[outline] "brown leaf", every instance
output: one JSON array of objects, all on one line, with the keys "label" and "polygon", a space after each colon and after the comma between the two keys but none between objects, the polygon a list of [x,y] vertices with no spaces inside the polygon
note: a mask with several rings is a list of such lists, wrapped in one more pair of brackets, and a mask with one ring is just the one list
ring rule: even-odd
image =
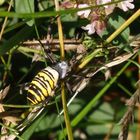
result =
[{"label": "brown leaf", "polygon": [[0,91],[0,101],[2,101],[6,96],[9,91],[10,87],[10,85],[7,86],[3,89]]}]

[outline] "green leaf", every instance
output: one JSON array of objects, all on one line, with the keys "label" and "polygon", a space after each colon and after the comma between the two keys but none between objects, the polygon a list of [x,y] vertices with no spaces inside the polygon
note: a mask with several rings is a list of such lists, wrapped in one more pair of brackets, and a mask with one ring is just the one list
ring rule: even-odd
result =
[{"label": "green leaf", "polygon": [[21,138],[26,139],[24,140],[28,140],[30,138],[34,131],[38,126],[40,122],[46,114],[46,112],[45,112],[37,118],[32,124],[29,128],[28,126],[28,130],[27,128],[25,132],[24,130],[24,132],[21,136]]},{"label": "green leaf", "polygon": [[30,26],[26,26],[19,31],[13,36],[8,40],[5,41],[1,44],[0,49],[0,55],[3,55],[4,54],[11,49],[16,45],[23,41],[24,40],[29,38],[29,35],[30,37],[33,31],[33,28],[29,27]]},{"label": "green leaf", "polygon": [[[118,16],[114,14],[114,16],[109,19],[109,23],[116,31],[125,21],[126,20],[122,17],[118,15]],[[121,33],[121,37],[127,42],[130,34],[130,31],[129,27],[127,28]]]},{"label": "green leaf", "polygon": [[[102,33],[101,37],[105,36],[104,37],[111,35],[114,31],[116,31],[124,22],[125,24],[125,19],[120,15],[117,14],[119,13],[113,13],[110,17],[108,21],[108,26],[104,32]],[[130,29],[128,26],[123,32],[118,35],[120,36],[118,36],[114,39],[112,43],[114,44],[112,45],[114,45],[120,49],[122,49],[128,52],[132,52],[132,49],[129,45],[129,43]]]},{"label": "green leaf", "polygon": [[[18,13],[34,13],[34,0],[21,0],[23,1],[19,0],[15,0],[15,11]],[[30,26],[32,26],[34,24],[34,20],[31,20],[26,23]]]}]

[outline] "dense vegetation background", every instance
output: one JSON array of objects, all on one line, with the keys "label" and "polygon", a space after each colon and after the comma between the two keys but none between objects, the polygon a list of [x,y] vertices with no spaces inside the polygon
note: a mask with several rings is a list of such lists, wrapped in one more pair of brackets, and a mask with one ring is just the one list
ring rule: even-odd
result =
[{"label": "dense vegetation background", "polygon": [[[60,139],[91,140],[115,140],[130,139],[128,140],[140,139],[140,126],[139,122],[140,117],[139,96],[139,67],[140,60],[139,56],[140,34],[139,26],[140,22],[140,2],[131,0],[114,1],[112,0],[99,0],[87,1],[81,0],[76,1],[38,0],[0,0],[0,71],[0,86],[1,90],[0,99],[1,134],[0,136],[2,140],[12,136],[17,137],[17,139],[29,139],[33,140],[37,139],[48,140]],[[49,103],[38,117],[33,121],[29,122],[24,130],[19,133],[15,131],[16,126],[25,121],[27,117],[25,112],[29,112],[30,105],[27,102],[26,98],[28,94],[24,88],[25,84],[28,84],[39,71],[45,67],[55,65],[48,56],[51,56],[57,63],[64,59],[69,64],[70,70],[67,77],[64,80],[69,86],[62,87],[60,80],[55,91],[56,96],[51,99]],[[66,111],[61,103],[66,104],[61,99],[61,90],[65,89],[66,101],[73,100]],[[66,115],[60,113],[63,109]],[[68,118],[64,119],[67,114]],[[72,125],[67,125],[69,123]]]}]

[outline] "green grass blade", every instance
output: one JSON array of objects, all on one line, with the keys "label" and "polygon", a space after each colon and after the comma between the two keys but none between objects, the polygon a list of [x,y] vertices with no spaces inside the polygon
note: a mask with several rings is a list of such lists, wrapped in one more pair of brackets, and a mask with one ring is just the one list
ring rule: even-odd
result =
[{"label": "green grass blade", "polygon": [[8,40],[3,43],[0,48],[0,55],[3,55],[4,54],[11,49],[16,45],[20,43],[22,41],[29,38],[29,37],[32,33],[33,32],[33,28],[29,27],[30,26],[26,26],[18,32]]}]

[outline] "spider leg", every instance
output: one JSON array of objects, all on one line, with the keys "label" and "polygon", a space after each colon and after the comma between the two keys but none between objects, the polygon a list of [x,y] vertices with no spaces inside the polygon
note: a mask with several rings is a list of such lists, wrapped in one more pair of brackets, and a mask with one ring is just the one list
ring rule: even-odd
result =
[{"label": "spider leg", "polygon": [[49,59],[50,60],[52,64],[56,64],[57,63],[55,58],[54,57],[49,44],[51,44],[51,43],[53,39],[51,32],[51,23],[48,27],[47,36],[45,45],[43,45],[43,44],[40,40],[39,38],[38,40],[41,46],[43,52],[46,52],[42,54],[45,56],[44,57]]},{"label": "spider leg", "polygon": [[67,82],[66,81],[66,86],[71,95],[73,94],[73,92],[69,83]]},{"label": "spider leg", "polygon": [[[78,94],[80,92],[87,86],[90,80],[90,78],[82,78],[80,82],[77,84],[76,85],[75,87],[74,85],[72,92],[75,91],[75,92],[69,101],[68,100],[67,107],[72,103],[72,102]],[[59,114],[59,116],[63,114],[64,110],[62,110]]]},{"label": "spider leg", "polygon": [[29,88],[29,83],[27,82],[19,85],[18,84],[19,89],[19,93],[22,94],[23,94],[23,90],[26,90],[26,92]]},{"label": "spider leg", "polygon": [[16,127],[16,130],[20,131],[19,132],[23,131],[26,127],[27,126],[35,120],[42,112],[47,105],[50,100],[50,98],[53,98],[51,96],[47,96],[49,97],[43,102],[41,106],[36,106],[30,111],[31,108],[29,109],[30,113],[28,114],[26,119]]}]

